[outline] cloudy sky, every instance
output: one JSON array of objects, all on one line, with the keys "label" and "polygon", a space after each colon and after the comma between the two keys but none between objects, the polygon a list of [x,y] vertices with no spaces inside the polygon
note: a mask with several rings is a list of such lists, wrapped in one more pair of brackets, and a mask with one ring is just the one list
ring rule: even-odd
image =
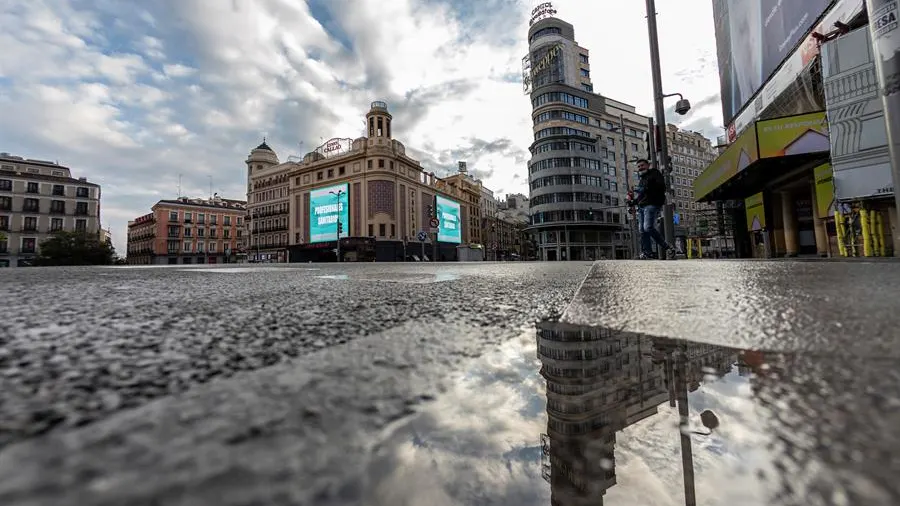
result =
[{"label": "cloudy sky", "polygon": [[[281,159],[307,152],[331,137],[355,137],[363,134],[363,116],[371,100],[386,100],[394,117],[394,134],[428,169],[440,174],[454,169],[457,160],[465,160],[495,193],[527,192],[524,167],[531,138],[530,104],[521,86],[521,58],[526,52],[527,20],[534,0],[27,0],[0,0],[0,104],[5,120],[0,123],[0,150],[31,158],[56,160],[103,186],[103,224],[112,228],[116,249],[124,256],[126,221],[146,212],[157,200],[177,196],[180,174],[182,194],[203,197],[213,191],[230,198],[245,198],[245,157],[265,134]],[[593,80],[597,92],[634,105],[645,115],[653,111],[644,2],[603,0],[556,0],[558,16],[575,24],[577,42],[591,50]],[[711,0],[657,0],[665,91],[685,93],[696,106],[689,116],[668,119],[712,137],[722,133]]]}]

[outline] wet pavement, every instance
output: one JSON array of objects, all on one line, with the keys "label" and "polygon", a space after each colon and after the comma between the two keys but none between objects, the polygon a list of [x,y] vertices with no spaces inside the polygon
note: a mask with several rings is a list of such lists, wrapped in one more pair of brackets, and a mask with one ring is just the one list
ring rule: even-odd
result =
[{"label": "wet pavement", "polygon": [[[581,285],[587,266],[571,264],[520,264],[513,267],[455,266],[326,269],[299,274],[285,271],[214,273],[244,287],[287,281],[298,299],[323,280],[348,284],[347,290],[328,285],[344,297],[359,297],[371,286],[402,308],[408,294],[453,294],[439,317],[402,319],[279,363],[185,389],[97,419],[84,427],[63,426],[0,449],[0,505],[92,504],[491,505],[676,505],[685,504],[718,505],[899,505],[900,395],[896,319],[885,308],[896,302],[900,270],[889,264],[813,264],[721,262],[599,262]],[[464,297],[494,294],[489,302],[458,308]],[[626,314],[649,303],[647,311],[669,321]],[[640,287],[655,278],[658,293],[650,298]],[[865,288],[835,287],[851,278]],[[3,403],[2,421],[11,416]],[[573,300],[564,313],[558,305]]]}]

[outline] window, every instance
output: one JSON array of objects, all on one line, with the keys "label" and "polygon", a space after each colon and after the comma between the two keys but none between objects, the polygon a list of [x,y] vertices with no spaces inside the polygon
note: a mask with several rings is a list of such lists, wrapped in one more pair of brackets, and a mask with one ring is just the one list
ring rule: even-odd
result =
[{"label": "window", "polygon": [[590,84],[582,83],[581,86],[584,91],[588,92],[593,93],[593,88],[592,84]]},{"label": "window", "polygon": [[28,182],[27,185],[27,190],[26,188],[27,193],[39,193],[39,184],[35,182]]},{"label": "window", "polygon": [[36,238],[23,238],[22,240],[21,253],[35,253],[36,247]]},{"label": "window", "polygon": [[378,162],[378,168],[384,168],[385,166],[384,159],[379,159]]},{"label": "window", "polygon": [[243,218],[241,217],[237,217],[237,224],[238,226],[242,226],[243,224]]},{"label": "window", "polygon": [[577,136],[589,138],[592,137],[590,133],[582,130],[565,127],[552,127],[540,130],[535,135],[535,139],[538,140],[542,138],[553,136]]},{"label": "window", "polygon": [[11,210],[12,208],[12,201],[11,197],[0,197],[0,210]]},{"label": "window", "polygon": [[76,197],[81,198],[88,198],[89,196],[89,189],[86,187],[78,187],[76,191]]},{"label": "window", "polygon": [[178,212],[176,211],[171,211],[169,214],[169,221],[172,222],[177,222],[178,220]]},{"label": "window", "polygon": [[54,218],[52,219],[51,220],[51,226],[50,230],[51,232],[60,231],[63,229],[63,219],[61,218]]},{"label": "window", "polygon": [[632,151],[638,151],[639,149],[638,144],[636,143],[631,143],[631,147]]},{"label": "window", "polygon": [[87,215],[88,213],[88,206],[86,202],[78,202],[76,203],[76,207],[75,214],[78,215]]},{"label": "window", "polygon": [[588,100],[584,98],[561,92],[550,92],[537,96],[532,102],[534,108],[553,102],[561,102],[583,108],[588,108]]},{"label": "window", "polygon": [[64,196],[65,192],[65,189],[63,185],[53,185],[52,190],[52,194],[55,196]]},{"label": "window", "polygon": [[197,237],[201,237],[201,238],[205,236],[205,229],[203,228],[198,228],[197,231]]},{"label": "window", "polygon": [[373,167],[373,161],[371,160],[367,160],[367,167],[368,169],[372,169]]},{"label": "window", "polygon": [[329,178],[333,178],[334,176],[334,169],[328,169],[327,172],[327,177]]},{"label": "window", "polygon": [[193,213],[189,212],[185,212],[184,215],[184,222],[187,223],[192,223],[193,221]]},{"label": "window", "polygon": [[394,163],[393,161],[389,161],[389,167],[392,171],[394,168]]},{"label": "window", "polygon": [[386,225],[382,223],[383,224],[379,224],[379,235],[380,237],[384,237],[386,234]]},{"label": "window", "polygon": [[368,227],[368,234],[370,237],[374,237],[374,228],[373,224],[369,224]]},{"label": "window", "polygon": [[86,232],[86,224],[88,222],[84,219],[77,219],[75,222],[75,230],[78,232]]},{"label": "window", "polygon": [[191,237],[193,236],[192,229],[190,228],[185,228],[184,233],[184,237]]},{"label": "window", "polygon": [[529,42],[530,43],[535,40],[542,37],[547,36],[561,34],[561,29],[557,27],[547,27],[537,31],[530,37]]},{"label": "window", "polygon": [[322,179],[323,181],[324,176],[322,171],[319,171],[317,174],[317,180],[321,181]]},{"label": "window", "polygon": [[175,226],[169,226],[168,229],[168,237],[179,237],[180,235],[180,231],[179,227]]},{"label": "window", "polygon": [[208,245],[208,252],[213,253],[214,253],[217,251],[216,247],[216,243],[212,242],[209,242]]},{"label": "window", "polygon": [[24,227],[23,227],[25,231],[37,231],[37,218],[33,217],[25,217],[24,220]]},{"label": "window", "polygon": [[209,215],[209,224],[215,226],[213,225],[217,225],[217,215],[213,214]]},{"label": "window", "polygon": [[223,217],[224,221],[224,226],[231,226],[231,216],[227,215]]},{"label": "window", "polygon": [[590,77],[590,73],[588,69],[581,68],[580,71],[580,75],[583,77],[589,78]]},{"label": "window", "polygon": [[584,64],[588,64],[589,63],[589,59],[588,55],[583,54],[579,54],[579,57],[580,63]]},{"label": "window", "polygon": [[183,244],[183,251],[187,253],[193,252],[192,251],[192,243],[187,241],[186,240]]},{"label": "window", "polygon": [[4,179],[0,179],[0,191],[12,191],[12,181],[10,180]]},{"label": "window", "polygon": [[50,213],[65,214],[65,201],[53,200],[51,203]]},{"label": "window", "polygon": [[204,251],[204,244],[202,241],[197,243],[197,253],[203,253]]},{"label": "window", "polygon": [[576,122],[588,125],[591,123],[587,116],[560,110],[554,110],[552,111],[547,111],[540,114],[534,118],[534,124],[536,124],[552,120],[564,120]]},{"label": "window", "polygon": [[338,173],[340,175],[344,175],[346,171],[345,168],[345,166],[341,166],[340,168],[339,166]]},{"label": "window", "polygon": [[224,229],[223,233],[223,237],[226,239],[230,239],[230,229]]},{"label": "window", "polygon": [[32,198],[25,198],[23,204],[23,211],[32,212],[39,212],[39,200]]},{"label": "window", "polygon": [[395,237],[396,235],[396,229],[395,224],[391,224],[391,237]]},{"label": "window", "polygon": [[0,230],[9,230],[9,220],[10,220],[9,216],[0,216]]}]

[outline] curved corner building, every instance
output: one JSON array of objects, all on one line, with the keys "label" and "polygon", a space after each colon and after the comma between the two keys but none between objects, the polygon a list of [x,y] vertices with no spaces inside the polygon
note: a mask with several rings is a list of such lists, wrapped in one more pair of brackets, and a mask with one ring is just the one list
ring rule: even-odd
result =
[{"label": "curved corner building", "polygon": [[[611,100],[594,93],[590,75],[589,52],[574,41],[574,26],[553,16],[535,22],[529,29],[529,55],[523,59],[523,83],[531,99],[534,141],[530,148],[532,156],[528,165],[532,222],[529,230],[537,241],[541,260],[550,261],[628,258],[630,241],[624,206],[625,164],[615,162],[630,145],[633,155],[643,156],[644,142],[640,133],[647,130],[645,117],[635,114],[634,107]],[[626,146],[622,146],[620,122],[626,122]]]}]

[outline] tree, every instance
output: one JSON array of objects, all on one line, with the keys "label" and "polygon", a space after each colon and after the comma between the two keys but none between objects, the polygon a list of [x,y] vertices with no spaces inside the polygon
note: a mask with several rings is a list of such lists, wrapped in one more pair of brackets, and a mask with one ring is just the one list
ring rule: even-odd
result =
[{"label": "tree", "polygon": [[73,232],[62,231],[54,233],[52,237],[44,241],[40,245],[39,255],[35,263],[36,265],[47,266],[74,265],[111,265],[115,259],[115,251],[112,245],[104,241],[100,241],[97,235],[79,231]]}]

